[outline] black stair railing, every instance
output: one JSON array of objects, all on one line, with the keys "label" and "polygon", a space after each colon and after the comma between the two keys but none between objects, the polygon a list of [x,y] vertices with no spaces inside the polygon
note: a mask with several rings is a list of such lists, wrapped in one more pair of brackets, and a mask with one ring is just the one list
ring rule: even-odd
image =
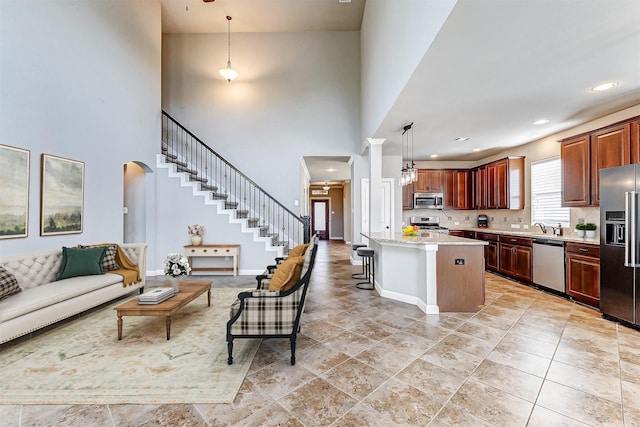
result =
[{"label": "black stair railing", "polygon": [[167,161],[175,164],[178,171],[187,173],[191,180],[200,182],[201,191],[210,191],[213,199],[224,200],[225,208],[236,210],[236,218],[246,218],[249,227],[259,229],[260,236],[271,238],[272,244],[291,248],[298,244],[309,241],[309,218],[300,217],[284,206],[258,185],[212,149],[167,113],[162,110],[162,138],[161,151]]}]

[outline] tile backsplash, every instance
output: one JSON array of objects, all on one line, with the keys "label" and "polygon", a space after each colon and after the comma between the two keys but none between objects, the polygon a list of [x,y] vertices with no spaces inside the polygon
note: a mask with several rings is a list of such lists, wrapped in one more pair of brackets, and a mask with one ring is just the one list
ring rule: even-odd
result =
[{"label": "tile backsplash", "polygon": [[[403,226],[409,225],[411,216],[436,216],[440,218],[440,224],[445,227],[453,229],[457,227],[464,228],[477,226],[477,218],[479,214],[486,214],[489,219],[489,228],[499,230],[540,231],[538,227],[533,227],[531,224],[530,209],[518,210],[440,210],[417,209],[413,210],[403,211]],[[574,232],[575,225],[581,221],[585,222],[591,222],[599,225],[600,217],[600,211],[598,207],[588,207],[584,208],[570,208],[570,219],[571,227],[563,229],[565,234],[570,234]]]}]

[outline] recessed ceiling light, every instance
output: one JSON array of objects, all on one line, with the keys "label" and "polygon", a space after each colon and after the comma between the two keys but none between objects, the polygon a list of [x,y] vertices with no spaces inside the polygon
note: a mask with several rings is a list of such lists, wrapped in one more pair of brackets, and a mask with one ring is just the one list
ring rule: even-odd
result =
[{"label": "recessed ceiling light", "polygon": [[334,172],[337,170],[333,168],[329,168],[325,170],[328,172]]},{"label": "recessed ceiling light", "polygon": [[481,148],[475,148],[471,151],[476,152],[482,151],[481,150]]},{"label": "recessed ceiling light", "polygon": [[604,91],[612,88],[617,86],[619,84],[616,82],[606,82],[608,83],[604,83],[591,88],[591,91]]},{"label": "recessed ceiling light", "polygon": [[438,154],[432,154],[431,153],[430,158],[437,158],[438,156]]},{"label": "recessed ceiling light", "polygon": [[550,121],[547,119],[542,119],[538,120],[532,123],[535,125],[541,125],[546,124]]},{"label": "recessed ceiling light", "polygon": [[466,141],[470,139],[470,137],[459,137],[455,138],[455,141],[458,142],[462,142]]}]

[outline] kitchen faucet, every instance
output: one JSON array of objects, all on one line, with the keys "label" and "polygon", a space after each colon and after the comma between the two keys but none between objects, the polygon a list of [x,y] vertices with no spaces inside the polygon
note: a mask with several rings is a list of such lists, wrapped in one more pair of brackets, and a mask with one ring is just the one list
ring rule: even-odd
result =
[{"label": "kitchen faucet", "polygon": [[546,226],[544,224],[540,223],[535,223],[532,225],[536,226],[535,225],[539,226],[541,230],[544,233],[542,234],[546,234]]}]

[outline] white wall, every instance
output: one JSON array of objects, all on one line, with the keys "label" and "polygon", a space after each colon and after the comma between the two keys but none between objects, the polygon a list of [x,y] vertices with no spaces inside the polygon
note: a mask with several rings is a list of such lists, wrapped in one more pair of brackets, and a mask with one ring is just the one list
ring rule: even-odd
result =
[{"label": "white wall", "polygon": [[[11,254],[78,244],[112,241],[121,242],[123,237],[123,164],[135,159],[152,166],[160,137],[160,93],[161,13],[159,0],[97,1],[75,0],[1,0],[0,8],[0,142],[31,150],[29,237],[22,239],[0,240],[0,254]],[[42,152],[85,162],[84,230],[82,234],[39,237],[40,157]],[[146,241],[152,243],[152,235]]]},{"label": "white wall", "polygon": [[378,128],[395,102],[417,66],[425,54],[456,3],[456,0],[425,1],[421,0],[367,0],[361,30],[362,79],[361,88],[362,119],[361,138],[375,137]]},{"label": "white wall", "polygon": [[231,62],[241,75],[231,83],[224,81],[216,71],[226,64],[226,34],[163,34],[162,85],[162,107],[223,157],[237,167],[292,211],[298,212],[302,209],[293,203],[300,198],[300,181],[299,160],[301,156],[356,155],[359,145],[360,95],[359,32],[310,33],[232,33]]}]

